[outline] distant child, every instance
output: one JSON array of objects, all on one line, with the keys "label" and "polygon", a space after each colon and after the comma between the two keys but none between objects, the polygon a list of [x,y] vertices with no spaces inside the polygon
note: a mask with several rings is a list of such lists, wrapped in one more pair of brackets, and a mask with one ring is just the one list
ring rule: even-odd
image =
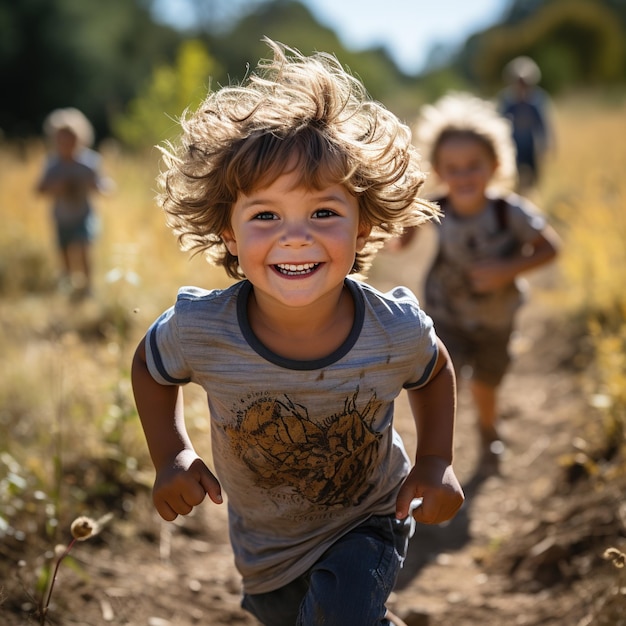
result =
[{"label": "distant child", "polygon": [[97,231],[97,221],[90,196],[95,192],[104,190],[105,183],[100,174],[100,155],[89,148],[93,141],[93,129],[85,115],[74,107],[54,110],[44,121],[44,131],[53,144],[53,152],[49,158],[37,186],[37,191],[53,197],[53,216],[62,265],[61,285],[72,291],[74,295],[87,295],[91,288],[91,270],[90,247]]},{"label": "distant child", "polygon": [[[268,626],[320,625],[369,626],[391,624],[385,605],[405,556],[412,519],[434,525],[452,518],[462,504],[463,494],[452,468],[455,380],[447,353],[412,293],[402,286],[384,294],[350,276],[365,271],[384,239],[437,216],[437,208],[417,196],[424,179],[407,127],[380,105],[368,99],[363,86],[324,52],[308,57],[268,40],[274,59],[262,61],[242,84],[211,92],[195,113],[184,117],[181,147],[167,149],[159,199],[183,248],[203,252],[238,282],[221,291],[182,287],[175,304],[155,321],[137,348],[131,372],[135,399],[156,472],[153,497],[157,511],[166,521],[188,513],[208,496],[217,505],[227,494],[231,543],[244,588],[242,606]],[[201,385],[208,394],[214,471],[197,455],[185,428],[181,387],[190,381]],[[393,422],[394,399],[406,389],[418,431],[417,455],[411,464]]]},{"label": "distant child", "polygon": [[[450,94],[433,105],[424,106],[416,127],[416,141],[435,172],[441,189],[435,198],[444,214],[437,229],[438,243],[435,258],[427,274],[424,290],[424,308],[434,321],[436,331],[448,348],[457,374],[471,366],[471,391],[477,414],[482,446],[482,470],[496,471],[503,446],[498,428],[497,391],[510,363],[509,345],[517,311],[523,301],[520,274],[543,265],[555,258],[559,245],[559,238],[535,206],[518,195],[504,191],[515,184],[515,150],[511,140],[508,122],[501,117],[491,103],[467,94]],[[407,229],[401,240],[404,247],[410,242],[415,229]]]},{"label": "distant child", "polygon": [[518,190],[523,193],[533,188],[539,182],[542,166],[546,153],[553,142],[553,134],[549,111],[549,99],[547,94],[538,84],[541,78],[540,67],[529,57],[520,55],[506,65],[503,74],[507,86],[499,95],[499,112],[511,122],[511,131],[516,150],[516,160],[518,175]]}]

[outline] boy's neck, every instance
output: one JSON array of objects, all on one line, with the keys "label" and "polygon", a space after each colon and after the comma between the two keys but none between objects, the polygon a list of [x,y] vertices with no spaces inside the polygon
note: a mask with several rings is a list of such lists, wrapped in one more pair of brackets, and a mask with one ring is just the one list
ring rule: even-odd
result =
[{"label": "boy's neck", "polygon": [[478,201],[471,204],[463,203],[455,203],[453,199],[449,197],[447,199],[447,207],[444,207],[444,211],[447,211],[460,219],[468,217],[473,217],[481,213],[486,210],[491,199],[485,195]]},{"label": "boy's neck", "polygon": [[313,360],[325,357],[337,350],[347,339],[354,323],[355,311],[354,301],[349,289],[344,284],[341,289],[322,301],[318,301],[315,306],[293,308],[268,306],[263,301],[259,302],[253,289],[250,294],[247,310],[250,327],[258,339],[269,349],[277,355],[296,360]]}]

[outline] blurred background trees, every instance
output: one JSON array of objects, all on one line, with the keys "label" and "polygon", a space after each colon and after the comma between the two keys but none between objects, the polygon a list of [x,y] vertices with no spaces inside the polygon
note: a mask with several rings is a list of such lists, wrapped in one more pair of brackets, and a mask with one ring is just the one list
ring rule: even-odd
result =
[{"label": "blurred background trees", "polygon": [[413,116],[417,107],[452,88],[465,88],[491,97],[502,86],[501,69],[514,57],[524,53],[536,59],[543,71],[542,86],[554,96],[587,88],[622,94],[626,83],[626,4],[621,0],[513,0],[497,25],[472,35],[458,51],[432,50],[430,66],[419,75],[409,76],[400,71],[384,48],[356,52],[345,49],[335,32],[318,23],[307,7],[295,0],[194,0],[194,27],[184,31],[155,21],[154,0],[0,0],[0,69],[3,97],[0,102],[0,128],[6,139],[27,138],[41,133],[41,122],[51,109],[63,106],[77,106],[94,122],[99,140],[112,135],[128,147],[150,146],[167,139],[185,105],[198,103],[209,86],[238,81],[268,50],[261,40],[264,34],[309,54],[315,50],[331,51],[363,80],[373,97],[380,100],[401,116]]},{"label": "blurred background trees", "polygon": [[500,86],[502,66],[510,59],[522,54],[532,57],[542,69],[542,85],[553,94],[574,88],[597,88],[623,83],[626,78],[626,3],[620,0],[516,0],[500,24],[484,32],[476,34],[469,39],[454,65],[471,82],[487,90]]},{"label": "blurred background trees", "polygon": [[151,19],[148,3],[142,0],[23,0],[0,0],[0,72],[3,96],[0,102],[0,127],[7,137],[22,137],[40,133],[42,121],[49,111],[57,107],[74,106],[82,110],[94,123],[100,137],[109,133],[111,116],[122,111],[143,85],[155,66],[173,60],[183,37],[171,28],[159,25]]}]

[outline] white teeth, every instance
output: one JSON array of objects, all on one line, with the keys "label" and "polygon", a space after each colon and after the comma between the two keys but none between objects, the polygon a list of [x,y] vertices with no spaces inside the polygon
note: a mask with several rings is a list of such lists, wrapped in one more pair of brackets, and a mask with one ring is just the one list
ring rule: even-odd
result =
[{"label": "white teeth", "polygon": [[314,263],[306,263],[304,264],[277,264],[276,266],[280,272],[290,275],[306,274],[316,268],[320,264]]},{"label": "white teeth", "polygon": [[278,267],[284,270],[291,271],[301,271],[311,269],[316,265],[312,263],[308,263],[306,264],[301,264],[297,265],[291,264],[278,264]]}]

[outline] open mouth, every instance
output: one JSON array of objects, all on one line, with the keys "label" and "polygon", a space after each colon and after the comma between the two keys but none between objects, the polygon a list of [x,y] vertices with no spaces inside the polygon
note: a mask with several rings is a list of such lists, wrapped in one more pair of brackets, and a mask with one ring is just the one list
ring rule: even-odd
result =
[{"label": "open mouth", "polygon": [[275,268],[280,274],[288,276],[300,276],[313,273],[320,265],[320,263],[305,263],[301,264],[278,264],[274,265]]}]

